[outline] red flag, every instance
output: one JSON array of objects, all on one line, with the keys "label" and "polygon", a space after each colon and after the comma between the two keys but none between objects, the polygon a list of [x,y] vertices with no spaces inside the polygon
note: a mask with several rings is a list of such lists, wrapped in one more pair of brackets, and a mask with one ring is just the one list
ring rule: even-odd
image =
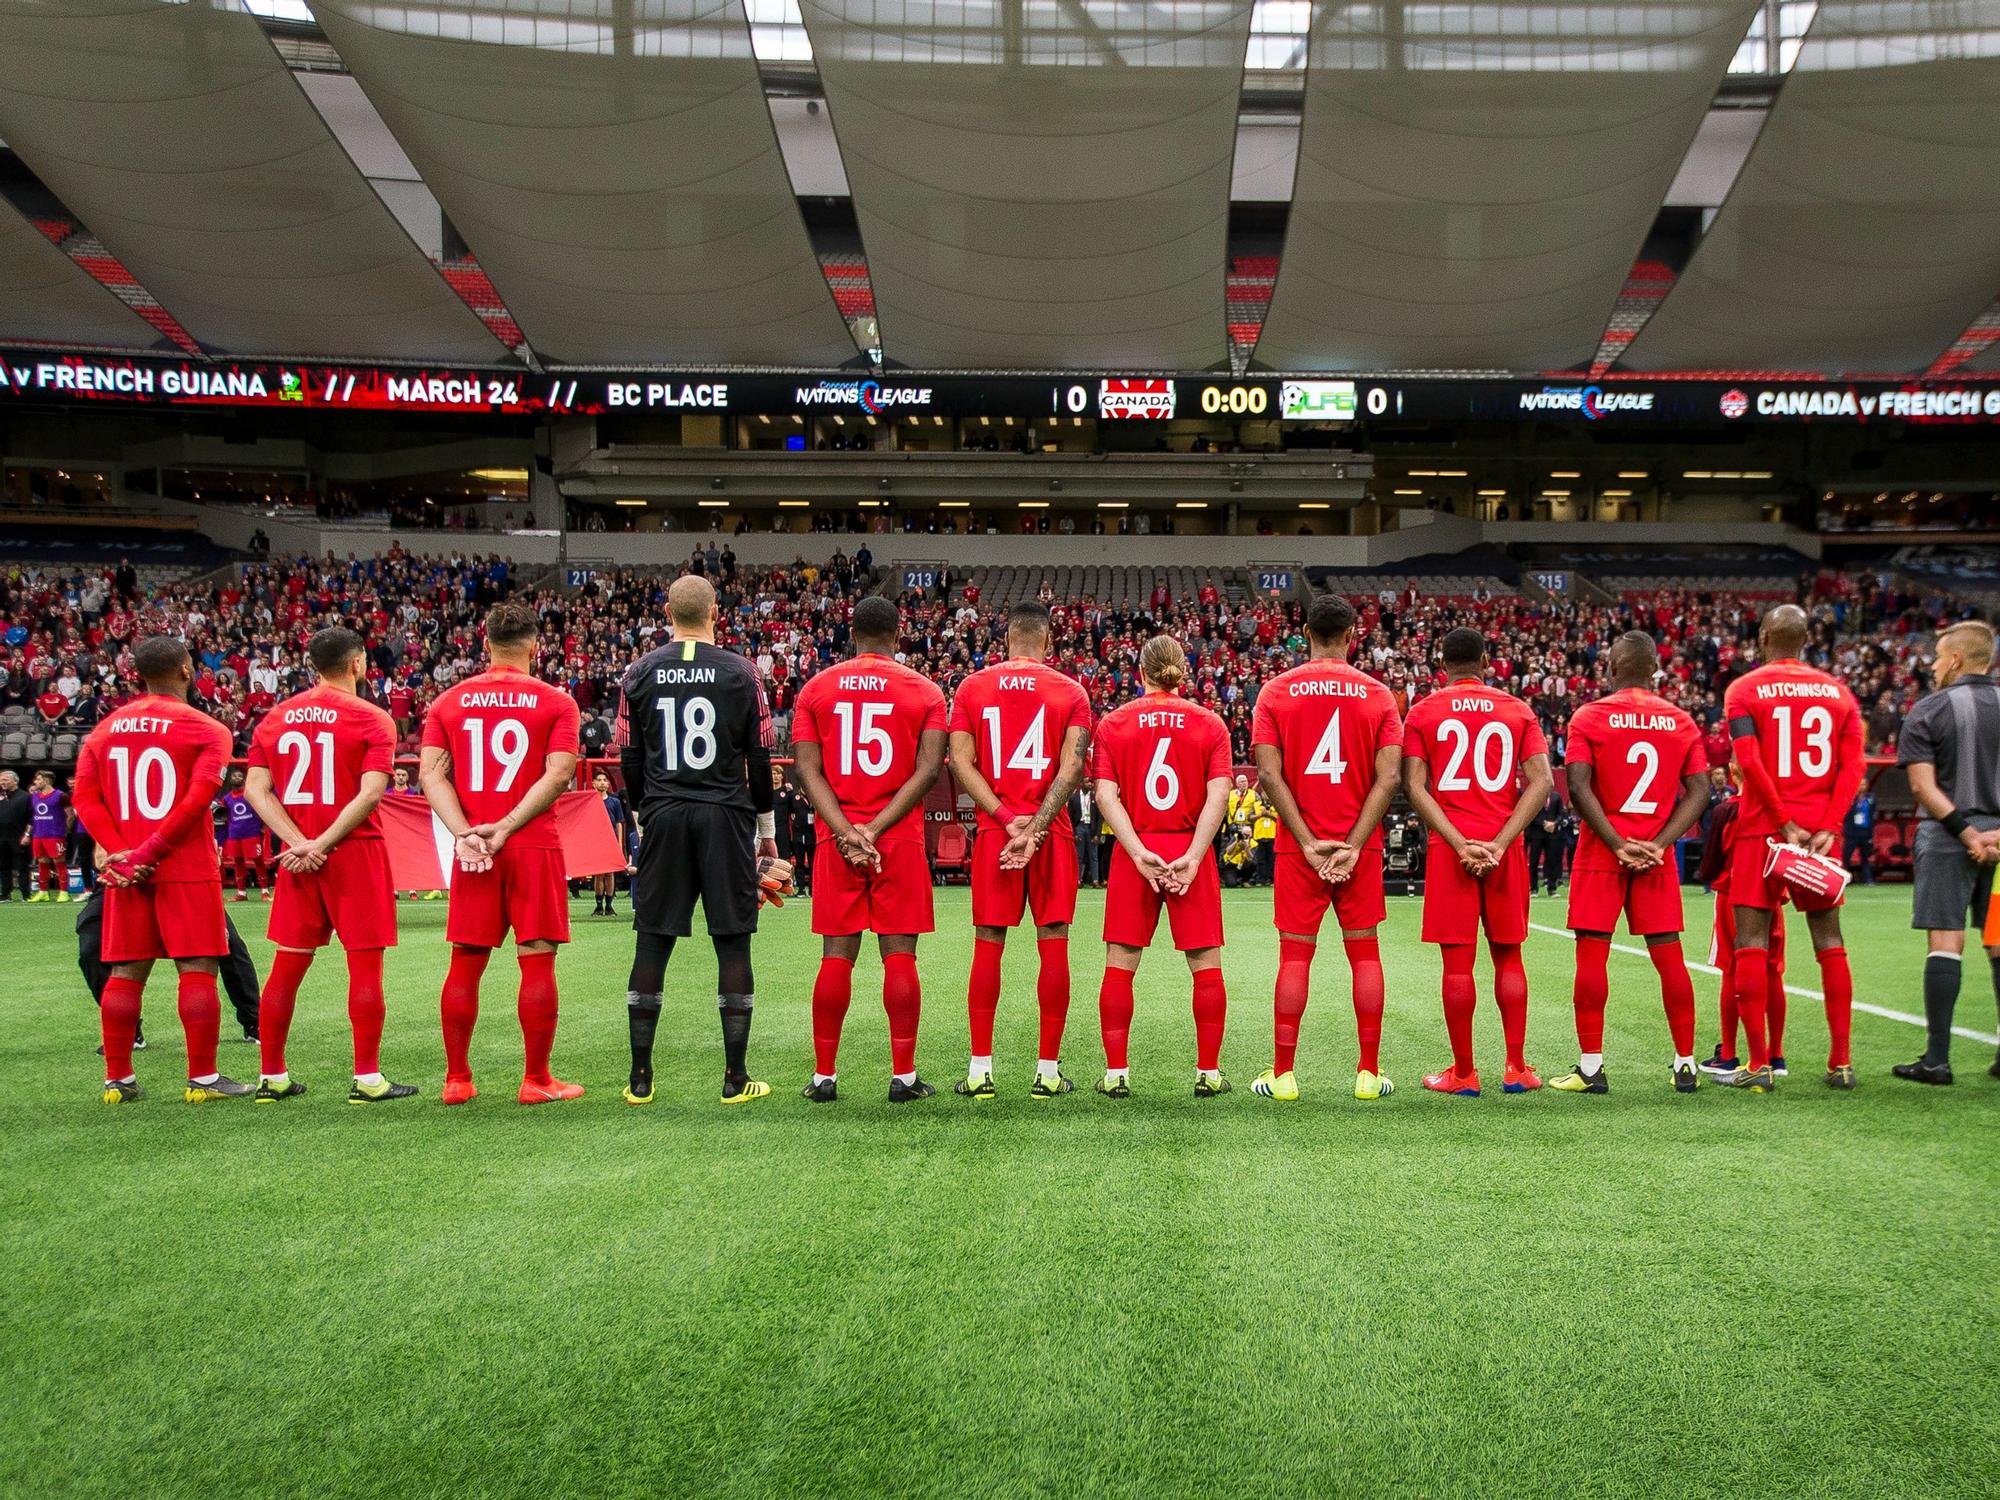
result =
[{"label": "red flag", "polygon": [[[420,891],[446,889],[455,863],[450,835],[422,797],[389,795],[381,799],[379,820],[386,846],[394,889]],[[591,790],[562,793],[555,806],[558,836],[563,850],[566,877],[574,879],[625,870],[627,859],[599,797]]]}]

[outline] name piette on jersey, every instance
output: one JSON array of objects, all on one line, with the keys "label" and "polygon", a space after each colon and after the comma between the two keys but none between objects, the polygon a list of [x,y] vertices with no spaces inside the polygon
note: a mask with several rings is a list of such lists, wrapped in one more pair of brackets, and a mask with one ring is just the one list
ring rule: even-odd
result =
[{"label": "name piette on jersey", "polygon": [[1187,714],[1183,710],[1159,708],[1140,711],[1138,718],[1139,725],[1144,728],[1186,728],[1188,721]]}]

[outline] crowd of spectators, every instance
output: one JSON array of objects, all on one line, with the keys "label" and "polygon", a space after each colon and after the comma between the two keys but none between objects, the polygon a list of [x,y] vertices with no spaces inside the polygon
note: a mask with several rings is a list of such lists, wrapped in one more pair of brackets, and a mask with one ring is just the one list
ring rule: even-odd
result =
[{"label": "crowd of spectators", "polygon": [[[369,642],[371,690],[396,719],[405,750],[414,751],[427,705],[443,687],[479,667],[481,614],[496,598],[520,594],[543,613],[543,673],[575,694],[586,716],[586,754],[607,750],[622,669],[663,635],[668,575],[649,571],[603,572],[574,594],[525,582],[498,556],[425,559],[394,548],[378,558],[256,559],[230,581],[143,588],[130,565],[104,570],[26,569],[0,579],[0,707],[27,705],[52,728],[85,729],[137,691],[129,646],[156,631],[183,636],[196,656],[198,694],[244,746],[260,713],[308,681],[303,648],[313,631],[338,622],[358,629]],[[1750,664],[1763,604],[1677,585],[1603,604],[1542,602],[1520,595],[1438,598],[1416,592],[1357,597],[1361,628],[1355,663],[1385,681],[1403,707],[1442,683],[1433,647],[1447,629],[1470,623],[1489,638],[1493,679],[1533,705],[1559,758],[1571,710],[1598,692],[1600,656],[1617,632],[1639,625],[1659,638],[1665,670],[1662,688],[1720,738],[1720,705],[1727,683]],[[1260,684],[1308,654],[1300,603],[1228,597],[1212,578],[1191,597],[1171,599],[1162,583],[1142,603],[1113,608],[1041,589],[1055,619],[1054,664],[1081,681],[1100,714],[1138,691],[1137,654],[1149,635],[1170,630],[1189,652],[1188,695],[1224,716],[1238,763],[1249,761],[1251,713]],[[848,653],[851,604],[878,583],[866,543],[818,561],[753,570],[712,537],[681,568],[713,577],[722,607],[721,640],[753,659],[764,673],[782,732],[803,681]],[[1885,577],[1824,572],[1798,580],[1795,593],[1814,623],[1808,657],[1851,683],[1867,716],[1870,751],[1891,750],[1908,709],[1929,686],[1929,649],[1935,627],[1972,609],[1939,588],[1916,592]],[[947,692],[1002,651],[1005,614],[962,579],[947,579],[941,588],[905,601],[905,656]]]}]

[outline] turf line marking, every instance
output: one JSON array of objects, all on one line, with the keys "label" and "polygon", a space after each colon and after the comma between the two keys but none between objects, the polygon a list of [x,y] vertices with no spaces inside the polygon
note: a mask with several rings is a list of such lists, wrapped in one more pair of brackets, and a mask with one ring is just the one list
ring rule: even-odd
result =
[{"label": "turf line marking", "polygon": [[[1923,1017],[1855,1000],[1853,1010],[1878,1017],[1902,1022],[1927,1029],[1927,1022]],[[1966,1039],[1991,1045],[2000,1045],[2000,1035],[1953,1025],[1952,1035]],[[1574,934],[1569,930],[1531,921],[1528,925],[1532,930],[1574,941]],[[1650,960],[1646,948],[1613,942],[1610,946],[1612,951]],[[1784,987],[1788,994],[1816,1001],[1824,1001],[1822,992],[1788,984]],[[1704,962],[1687,960],[1689,970],[1720,977],[1722,970]]]}]

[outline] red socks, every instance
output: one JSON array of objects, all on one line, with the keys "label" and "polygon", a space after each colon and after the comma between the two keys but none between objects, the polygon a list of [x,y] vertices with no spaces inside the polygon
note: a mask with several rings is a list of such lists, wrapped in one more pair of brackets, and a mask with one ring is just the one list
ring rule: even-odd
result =
[{"label": "red socks", "polygon": [[1720,1055],[1725,1058],[1737,1056],[1738,1011],[1737,1006],[1735,957],[1733,953],[1726,955],[1727,967],[1722,977],[1720,1000]]},{"label": "red socks", "polygon": [[454,946],[441,996],[441,1019],[447,1063],[447,1081],[470,1082],[469,1045],[478,1014],[480,981],[490,957],[490,950]]},{"label": "red socks", "polygon": [[1573,996],[1576,1029],[1580,1051],[1586,1054],[1602,1054],[1604,1019],[1608,996],[1608,960],[1611,942],[1607,937],[1579,936],[1576,941],[1577,967]]},{"label": "red socks", "polygon": [[1695,1000],[1692,982],[1681,946],[1677,940],[1656,944],[1648,944],[1648,954],[1660,978],[1663,1002],[1676,1057],[1692,1056],[1695,1045]]},{"label": "red socks", "polygon": [[1446,944],[1441,947],[1443,962],[1442,1003],[1454,1068],[1460,1075],[1469,1072],[1475,1067],[1472,1030],[1476,999],[1474,972],[1474,947],[1470,944]]},{"label": "red socks", "polygon": [[1850,1047],[1853,999],[1853,983],[1846,948],[1832,947],[1817,952],[1822,978],[1825,1012],[1830,1038],[1829,1069],[1851,1065]]},{"label": "red socks", "polygon": [[1130,1029],[1134,1011],[1134,971],[1108,966],[1104,972],[1099,995],[1100,1022],[1107,1069],[1124,1071],[1129,1065],[1128,1049]]},{"label": "red socks", "polygon": [[811,994],[812,1033],[816,1073],[825,1076],[834,1076],[843,1024],[851,1002],[854,961],[829,955],[823,957]]},{"label": "red socks", "polygon": [[107,980],[101,995],[101,1030],[106,1081],[122,1081],[133,1076],[132,1057],[133,1044],[141,1013],[142,985],[136,980],[113,977]]},{"label": "red socks", "polygon": [[1767,967],[1767,1022],[1771,1056],[1783,1056],[1788,997],[1784,987],[1782,956],[1775,946],[1770,952]]},{"label": "red socks", "polygon": [[975,940],[968,990],[969,1051],[972,1057],[992,1057],[994,1028],[1000,988],[1003,945],[982,940]]},{"label": "red socks", "polygon": [[892,1073],[902,1075],[916,1072],[916,1046],[921,1007],[921,986],[914,952],[884,955],[883,1003],[888,1025],[892,1062]]},{"label": "red socks", "polygon": [[549,1065],[558,1013],[558,995],[555,974],[555,952],[521,952],[517,955],[521,975],[518,999],[518,1012],[524,1046],[524,1082],[546,1086],[553,1083]]},{"label": "red socks", "polygon": [[1506,1065],[1516,1069],[1525,1069],[1525,1037],[1528,1002],[1528,984],[1520,945],[1488,944],[1495,970],[1495,998],[1502,1020]]},{"label": "red socks", "polygon": [[1754,1070],[1768,1065],[1770,1054],[1767,1027],[1767,997],[1769,973],[1764,950],[1744,947],[1736,949],[1733,971],[1736,982],[1738,1016],[1742,1024],[1748,1051],[1748,1066]]},{"label": "red socks", "polygon": [[217,975],[188,969],[178,975],[178,1008],[186,1040],[189,1079],[205,1078],[217,1072],[216,1058],[220,1018]]},{"label": "red socks", "polygon": [[1037,939],[1040,963],[1037,986],[1037,997],[1040,1016],[1040,1035],[1038,1059],[1058,1060],[1070,1002],[1070,980],[1067,937]]},{"label": "red socks", "polygon": [[[1193,1010],[1197,1044],[1197,1069],[1204,1071],[1218,1071],[1226,1020],[1227,996],[1223,973],[1220,966],[1193,972]],[[1127,1012],[1129,1017],[1130,1002],[1128,997]]]},{"label": "red socks", "polygon": [[1379,1071],[1379,1048],[1385,1000],[1385,985],[1378,938],[1343,938],[1343,945],[1350,964],[1359,1048],[1359,1069],[1370,1073]]},{"label": "red socks", "polygon": [[314,957],[312,952],[280,949],[274,955],[259,1002],[260,1069],[265,1076],[276,1077],[286,1073],[285,1048],[295,1009],[297,993]]},{"label": "red socks", "polygon": [[348,1008],[353,1040],[354,1073],[357,1077],[380,1073],[379,1052],[385,1016],[383,976],[383,949],[348,951]]},{"label": "red socks", "polygon": [[1315,954],[1315,944],[1281,938],[1279,967],[1274,997],[1274,1071],[1281,1075],[1294,1069],[1300,1022],[1307,1005],[1311,968]]}]

